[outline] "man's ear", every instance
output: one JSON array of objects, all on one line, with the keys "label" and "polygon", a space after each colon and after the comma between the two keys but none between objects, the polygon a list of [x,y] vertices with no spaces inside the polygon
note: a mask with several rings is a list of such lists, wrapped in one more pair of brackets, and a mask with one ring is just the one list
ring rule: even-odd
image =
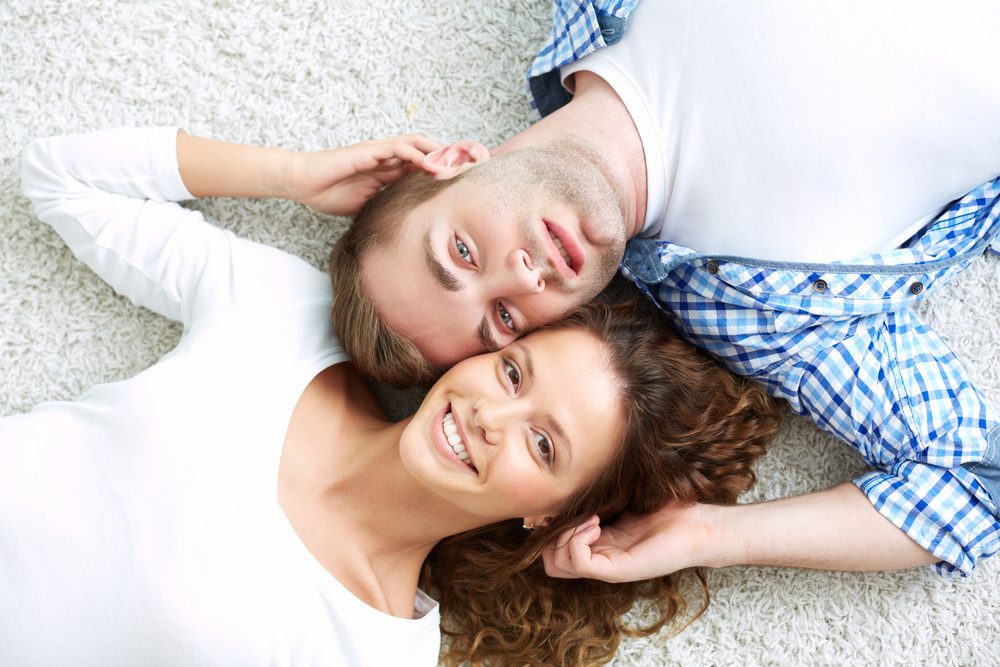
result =
[{"label": "man's ear", "polygon": [[484,162],[490,158],[490,151],[483,144],[469,140],[461,140],[425,155],[422,168],[439,180],[449,179],[480,163]]}]

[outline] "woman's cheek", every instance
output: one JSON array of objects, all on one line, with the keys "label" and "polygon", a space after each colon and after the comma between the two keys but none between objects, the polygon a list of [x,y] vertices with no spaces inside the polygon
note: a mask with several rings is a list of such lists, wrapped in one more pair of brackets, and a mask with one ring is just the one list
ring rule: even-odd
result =
[{"label": "woman's cheek", "polygon": [[526,512],[536,508],[541,504],[546,504],[552,491],[544,485],[538,471],[525,467],[516,470],[512,470],[510,475],[506,477],[502,484],[503,493],[510,503]]}]

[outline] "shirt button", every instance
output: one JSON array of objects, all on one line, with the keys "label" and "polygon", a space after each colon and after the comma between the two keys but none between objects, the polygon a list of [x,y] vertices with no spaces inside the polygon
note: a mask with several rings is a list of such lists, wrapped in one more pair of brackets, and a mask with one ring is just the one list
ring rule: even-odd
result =
[{"label": "shirt button", "polygon": [[823,292],[827,290],[828,285],[826,281],[822,279],[817,279],[813,284],[814,289],[818,292]]},{"label": "shirt button", "polygon": [[711,260],[706,265],[706,270],[711,274],[717,274],[719,267],[718,262]]},{"label": "shirt button", "polygon": [[919,295],[924,290],[924,286],[921,282],[917,281],[910,285],[909,290],[913,295]]}]

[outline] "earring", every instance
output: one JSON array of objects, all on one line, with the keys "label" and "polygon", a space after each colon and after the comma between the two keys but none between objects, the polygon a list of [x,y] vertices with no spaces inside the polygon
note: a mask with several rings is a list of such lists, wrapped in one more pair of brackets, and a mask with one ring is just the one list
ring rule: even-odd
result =
[{"label": "earring", "polygon": [[536,524],[532,523],[524,522],[522,526],[523,529],[529,531],[534,529]]}]

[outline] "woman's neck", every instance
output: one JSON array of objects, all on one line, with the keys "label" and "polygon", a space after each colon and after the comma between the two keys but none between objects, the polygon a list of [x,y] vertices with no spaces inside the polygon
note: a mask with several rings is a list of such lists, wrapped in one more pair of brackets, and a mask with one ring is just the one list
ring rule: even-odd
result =
[{"label": "woman's neck", "polygon": [[279,502],[302,541],[315,558],[356,596],[375,608],[404,617],[411,614],[421,566],[435,544],[445,537],[477,526],[476,518],[443,501],[411,476],[399,456],[399,438],[408,420],[393,424],[384,417],[364,383],[345,363],[322,372],[306,389],[294,411],[282,455],[279,477]]}]

